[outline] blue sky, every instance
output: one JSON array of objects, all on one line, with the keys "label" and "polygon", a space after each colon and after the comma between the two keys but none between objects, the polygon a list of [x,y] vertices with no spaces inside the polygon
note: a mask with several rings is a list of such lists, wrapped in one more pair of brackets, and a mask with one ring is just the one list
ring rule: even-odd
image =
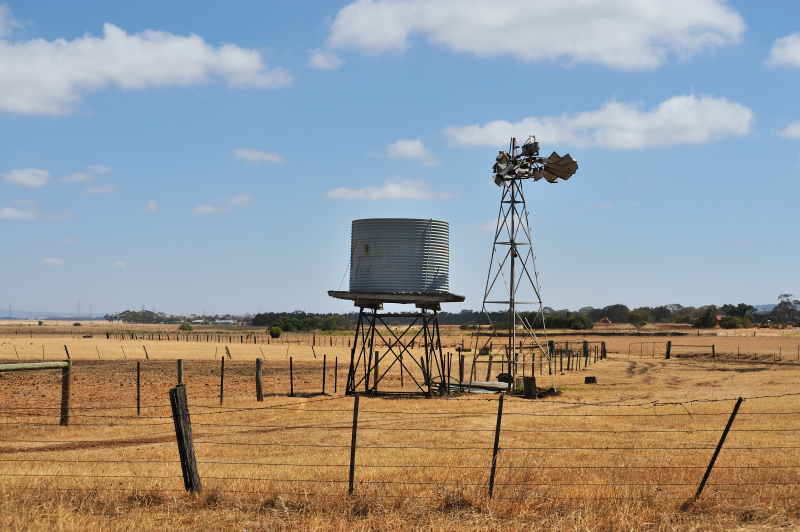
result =
[{"label": "blue sky", "polygon": [[497,1],[217,2],[57,2],[28,0],[1,4],[0,21],[0,308],[28,311],[87,312],[91,303],[94,315],[145,307],[169,313],[251,313],[267,311],[349,312],[349,303],[328,298],[326,290],[338,289],[348,265],[350,221],[370,217],[436,218],[451,223],[451,290],[468,298],[443,310],[480,309],[501,191],[490,180],[494,158],[512,136],[536,135],[544,152],[571,153],[581,168],[569,182],[525,184],[544,305],[556,308],[680,304],[771,303],[784,292],[800,293],[796,229],[800,168],[800,7],[792,2],[725,2],[718,0]]}]

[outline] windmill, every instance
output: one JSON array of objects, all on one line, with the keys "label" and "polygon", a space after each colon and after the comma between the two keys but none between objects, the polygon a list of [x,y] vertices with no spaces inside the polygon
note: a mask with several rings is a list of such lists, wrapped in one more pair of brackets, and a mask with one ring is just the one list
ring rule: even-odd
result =
[{"label": "windmill", "polygon": [[[522,146],[517,146],[515,137],[510,139],[509,151],[500,151],[493,167],[493,182],[503,190],[500,205],[476,342],[473,369],[477,362],[488,363],[487,380],[491,380],[492,359],[498,354],[501,358],[500,367],[504,370],[497,379],[508,383],[510,389],[520,370],[524,374],[525,354],[529,353],[532,366],[537,353],[551,361],[552,353],[548,348],[541,296],[532,245],[532,236],[522,183],[529,179],[536,181],[543,179],[551,183],[569,179],[578,169],[577,161],[568,154],[560,157],[555,151],[548,157],[539,156],[539,144],[532,135]],[[543,334],[541,339],[534,333],[533,322],[540,322]],[[522,314],[528,312],[529,318],[535,309],[536,319],[525,319]]]}]

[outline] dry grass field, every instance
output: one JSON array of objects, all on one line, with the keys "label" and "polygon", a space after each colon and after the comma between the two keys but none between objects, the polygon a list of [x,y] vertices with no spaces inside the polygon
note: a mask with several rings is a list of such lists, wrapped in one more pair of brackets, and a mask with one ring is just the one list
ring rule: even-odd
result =
[{"label": "dry grass field", "polygon": [[[313,350],[305,336],[290,344],[106,339],[107,324],[75,331],[67,327],[0,327],[0,363],[43,360],[64,360],[65,344],[73,361],[72,413],[70,427],[59,427],[60,371],[0,373],[0,527],[10,530],[88,530],[405,530],[409,529],[478,530],[740,530],[797,529],[800,525],[800,404],[798,346],[800,338],[791,331],[740,331],[738,336],[651,337],[641,336],[585,337],[590,342],[606,340],[609,358],[579,371],[556,372],[557,395],[538,400],[505,397],[493,498],[488,492],[499,399],[495,394],[458,394],[445,398],[364,397],[360,399],[353,495],[348,490],[354,398],[342,395],[350,349],[319,338]],[[176,384],[176,358],[183,358],[195,448],[204,491],[193,495],[184,490],[167,391]],[[745,397],[703,493],[694,504],[684,505],[693,497],[738,397]],[[264,358],[264,402],[255,401],[254,358]],[[442,331],[445,352],[461,343],[460,330]],[[220,360],[226,345],[232,354],[225,362],[224,403],[220,405]],[[393,367],[382,384],[386,390],[400,390],[400,374]],[[136,361],[141,362],[141,415],[136,414]],[[293,359],[295,397],[289,397],[289,356]],[[662,353],[667,339],[680,346],[666,361]],[[326,395],[322,395],[322,354],[327,355]],[[333,392],[334,362],[338,356],[337,392]],[[536,366],[540,387],[550,381]],[[597,376],[597,385],[583,384],[586,375]],[[555,339],[581,343],[582,335]],[[412,391],[408,374],[403,391]],[[715,345],[716,359],[706,348]]]}]

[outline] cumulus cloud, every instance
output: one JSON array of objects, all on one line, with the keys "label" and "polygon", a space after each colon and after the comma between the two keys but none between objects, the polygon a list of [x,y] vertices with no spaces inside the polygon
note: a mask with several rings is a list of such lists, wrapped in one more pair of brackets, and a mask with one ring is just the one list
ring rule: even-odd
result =
[{"label": "cumulus cloud", "polygon": [[65,261],[60,258],[47,258],[41,261],[40,266],[47,267],[59,267],[64,265]]},{"label": "cumulus cloud", "polygon": [[234,157],[245,160],[251,163],[269,162],[274,163],[283,163],[286,161],[277,153],[270,153],[258,150],[240,149],[236,149],[234,152]]},{"label": "cumulus cloud", "polygon": [[109,185],[103,185],[95,187],[89,187],[84,190],[84,194],[105,194],[114,193],[118,191],[118,186],[111,184]]},{"label": "cumulus cloud", "polygon": [[418,139],[408,140],[401,139],[386,147],[386,155],[390,158],[396,159],[419,160],[425,165],[435,165],[439,162],[424,145],[422,141]]},{"label": "cumulus cloud", "polygon": [[14,29],[20,27],[20,25],[11,14],[7,4],[0,4],[0,38],[10,35]]},{"label": "cumulus cloud", "polygon": [[227,212],[235,207],[249,204],[254,199],[252,195],[239,194],[232,197],[223,197],[219,199],[220,203],[219,205],[212,205],[208,204],[204,205],[200,205],[192,209],[192,214],[214,214]]},{"label": "cumulus cloud", "polygon": [[800,139],[800,122],[793,122],[788,124],[785,128],[777,133],[781,136],[788,139]]},{"label": "cumulus cloud", "polygon": [[722,0],[608,0],[601,2],[587,2],[583,0],[498,0],[488,3],[483,0],[356,0],[338,11],[324,50],[356,50],[365,54],[404,53],[415,35],[425,36],[430,43],[454,51],[483,56],[513,55],[524,61],[562,61],[568,64],[580,62],[598,64],[621,70],[653,69],[665,63],[671,54],[685,60],[698,52],[738,42],[745,30],[745,23],[741,15]]},{"label": "cumulus cloud", "polygon": [[114,170],[110,167],[105,165],[99,164],[95,164],[85,167],[93,172],[100,174],[105,174],[110,173]]},{"label": "cumulus cloud", "polygon": [[66,219],[73,218],[74,214],[68,211],[64,211],[63,213],[51,213],[41,214],[37,211],[33,209],[24,210],[11,207],[0,208],[0,219],[19,220],[59,219]]},{"label": "cumulus cloud", "polygon": [[321,48],[309,51],[309,59],[307,66],[314,68],[325,70],[336,70],[344,64],[344,61],[335,54],[332,50]]},{"label": "cumulus cloud", "polygon": [[330,199],[367,200],[373,201],[386,200],[429,200],[449,198],[453,196],[446,193],[433,191],[422,179],[413,180],[398,178],[388,178],[382,187],[370,186],[358,189],[351,189],[340,187],[326,193],[326,197]]},{"label": "cumulus cloud", "polygon": [[159,206],[156,201],[150,200],[144,208],[143,210],[146,212],[154,212],[158,210],[159,210]]},{"label": "cumulus cloud", "polygon": [[793,34],[775,40],[766,63],[769,66],[780,66],[800,68],[800,33],[793,33]]},{"label": "cumulus cloud", "polygon": [[125,269],[128,267],[128,263],[124,261],[115,261],[111,263],[113,267],[119,269]]},{"label": "cumulus cloud", "polygon": [[37,205],[37,201],[33,199],[15,199],[10,202],[11,203],[16,205],[25,206],[30,206]]},{"label": "cumulus cloud", "polygon": [[34,220],[39,217],[37,211],[33,210],[26,210],[18,209],[11,207],[4,207],[0,209],[0,219],[17,220]]},{"label": "cumulus cloud", "polygon": [[453,145],[462,146],[490,145],[495,146],[507,144],[510,137],[524,139],[531,134],[546,138],[549,144],[568,144],[580,147],[597,147],[613,149],[640,149],[681,144],[702,144],[725,137],[747,135],[754,121],[754,114],[747,106],[725,99],[706,96],[685,95],[672,97],[650,110],[643,110],[641,104],[610,101],[598,110],[568,115],[541,117],[528,117],[514,123],[502,120],[493,121],[483,125],[453,126],[444,129],[443,133]]},{"label": "cumulus cloud", "polygon": [[61,181],[67,183],[81,182],[85,182],[92,181],[94,178],[92,174],[87,172],[75,172],[62,178]]},{"label": "cumulus cloud", "polygon": [[0,39],[0,110],[13,113],[54,115],[70,113],[80,101],[83,94],[113,86],[126,90],[138,90],[156,87],[199,85],[223,78],[233,88],[278,88],[291,84],[291,75],[281,67],[269,69],[258,51],[229,44],[214,47],[195,34],[184,36],[152,30],[131,34],[112,24],[105,23],[101,38],[88,34],[70,41],[63,39],[48,41],[41,39],[16,42]]},{"label": "cumulus cloud", "polygon": [[[27,168],[25,169],[15,169],[6,174],[3,174],[3,181],[10,183],[33,188],[40,188],[45,186],[50,179],[50,175],[48,171],[34,168]],[[0,65],[0,71],[2,68]]]}]

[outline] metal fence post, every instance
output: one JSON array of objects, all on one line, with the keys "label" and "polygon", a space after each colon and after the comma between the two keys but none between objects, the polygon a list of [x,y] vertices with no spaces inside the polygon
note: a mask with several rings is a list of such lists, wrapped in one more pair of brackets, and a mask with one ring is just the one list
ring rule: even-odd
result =
[{"label": "metal fence post", "polygon": [[353,421],[352,426],[351,449],[350,457],[349,480],[348,494],[352,495],[354,488],[354,478],[355,458],[356,452],[357,430],[359,403],[359,394],[355,394],[354,399]]},{"label": "metal fence post", "polygon": [[502,412],[504,397],[502,393],[499,398],[497,419],[491,468],[489,487],[489,497],[491,500],[493,493],[495,479],[499,442],[501,428]]},{"label": "metal fence post", "polygon": [[727,435],[733,423],[739,408],[743,400],[740,396],[737,401],[722,435],[702,480],[694,497],[694,500],[697,500],[701,494],[708,479],[721,449],[725,441]]}]

